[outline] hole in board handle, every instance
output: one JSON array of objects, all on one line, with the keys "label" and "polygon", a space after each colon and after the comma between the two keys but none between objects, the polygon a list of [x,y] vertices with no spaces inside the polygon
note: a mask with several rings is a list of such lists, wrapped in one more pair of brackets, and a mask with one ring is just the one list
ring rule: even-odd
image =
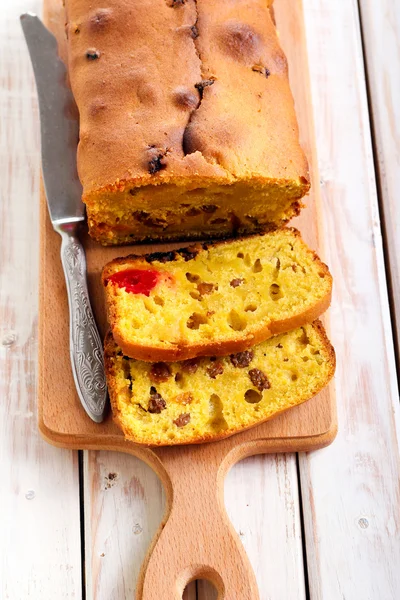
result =
[{"label": "hole in board handle", "polygon": [[193,598],[200,597],[204,597],[208,600],[218,600],[218,592],[216,588],[210,580],[204,579],[196,579],[186,586],[184,593],[183,592],[182,600],[190,600],[193,596]]}]

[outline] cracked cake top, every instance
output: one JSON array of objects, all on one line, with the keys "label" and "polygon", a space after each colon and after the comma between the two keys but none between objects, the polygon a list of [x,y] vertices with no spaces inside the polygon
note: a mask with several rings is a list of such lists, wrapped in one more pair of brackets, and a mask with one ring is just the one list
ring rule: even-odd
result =
[{"label": "cracked cake top", "polygon": [[297,124],[288,79],[286,59],[279,45],[275,29],[266,1],[254,0],[239,4],[231,0],[107,0],[103,8],[93,8],[93,3],[86,0],[67,0],[66,5],[70,80],[80,114],[80,140],[78,152],[78,167],[85,194],[101,189],[123,189],[126,182],[131,186],[165,183],[184,185],[187,180],[222,184],[248,180],[262,184],[271,180],[295,180],[308,188],[307,163],[298,141]]}]

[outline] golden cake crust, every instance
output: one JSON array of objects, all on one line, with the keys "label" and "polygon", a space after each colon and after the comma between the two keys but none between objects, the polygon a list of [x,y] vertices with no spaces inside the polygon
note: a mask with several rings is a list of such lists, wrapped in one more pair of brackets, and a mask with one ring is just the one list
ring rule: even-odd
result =
[{"label": "golden cake crust", "polygon": [[[298,143],[298,130],[287,74],[287,60],[280,47],[268,8],[263,0],[250,0],[239,7],[231,0],[187,0],[172,7],[167,0],[107,0],[107,8],[95,9],[89,0],[67,0],[69,67],[72,88],[80,113],[81,132],[78,158],[79,172],[85,194],[104,188],[123,185],[124,181],[142,185],[174,182],[179,185],[180,177],[231,183],[238,179],[277,180],[308,179],[307,161]],[[155,173],[149,173],[149,164],[155,149],[167,152],[166,167]],[[211,80],[215,83],[204,86],[202,101],[196,84]],[[87,58],[88,51],[100,55],[95,59]],[[194,38],[193,27],[197,27],[198,37]],[[268,77],[259,69],[269,69]],[[184,142],[189,153],[183,151]]]}]

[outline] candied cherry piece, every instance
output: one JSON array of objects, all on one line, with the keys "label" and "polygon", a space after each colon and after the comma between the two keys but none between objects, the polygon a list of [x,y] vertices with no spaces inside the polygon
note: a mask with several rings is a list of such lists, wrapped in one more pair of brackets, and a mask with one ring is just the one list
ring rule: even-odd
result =
[{"label": "candied cherry piece", "polygon": [[129,269],[121,271],[115,273],[108,278],[108,281],[116,285],[121,288],[123,288],[128,292],[136,294],[144,294],[145,296],[149,296],[151,290],[155,287],[159,280],[161,275],[160,271],[153,269]]}]

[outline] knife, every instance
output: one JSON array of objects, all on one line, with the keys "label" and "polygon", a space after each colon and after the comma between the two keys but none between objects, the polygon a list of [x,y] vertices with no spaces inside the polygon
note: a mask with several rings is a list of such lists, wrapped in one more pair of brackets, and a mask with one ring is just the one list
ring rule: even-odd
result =
[{"label": "knife", "polygon": [[107,392],[105,376],[102,344],[92,311],[87,287],[86,262],[84,250],[77,236],[78,225],[85,220],[84,205],[81,200],[82,188],[77,174],[76,155],[79,136],[79,122],[73,115],[75,105],[71,91],[67,84],[65,65],[58,56],[58,47],[56,39],[48,30],[37,16],[31,13],[21,14],[21,23],[30,54],[36,82],[40,110],[42,169],[47,203],[51,221],[54,229],[61,237],[61,259],[65,277],[68,297],[70,324],[70,355],[73,375],[77,391],[83,407],[91,419],[96,422],[102,422],[106,409]]}]

